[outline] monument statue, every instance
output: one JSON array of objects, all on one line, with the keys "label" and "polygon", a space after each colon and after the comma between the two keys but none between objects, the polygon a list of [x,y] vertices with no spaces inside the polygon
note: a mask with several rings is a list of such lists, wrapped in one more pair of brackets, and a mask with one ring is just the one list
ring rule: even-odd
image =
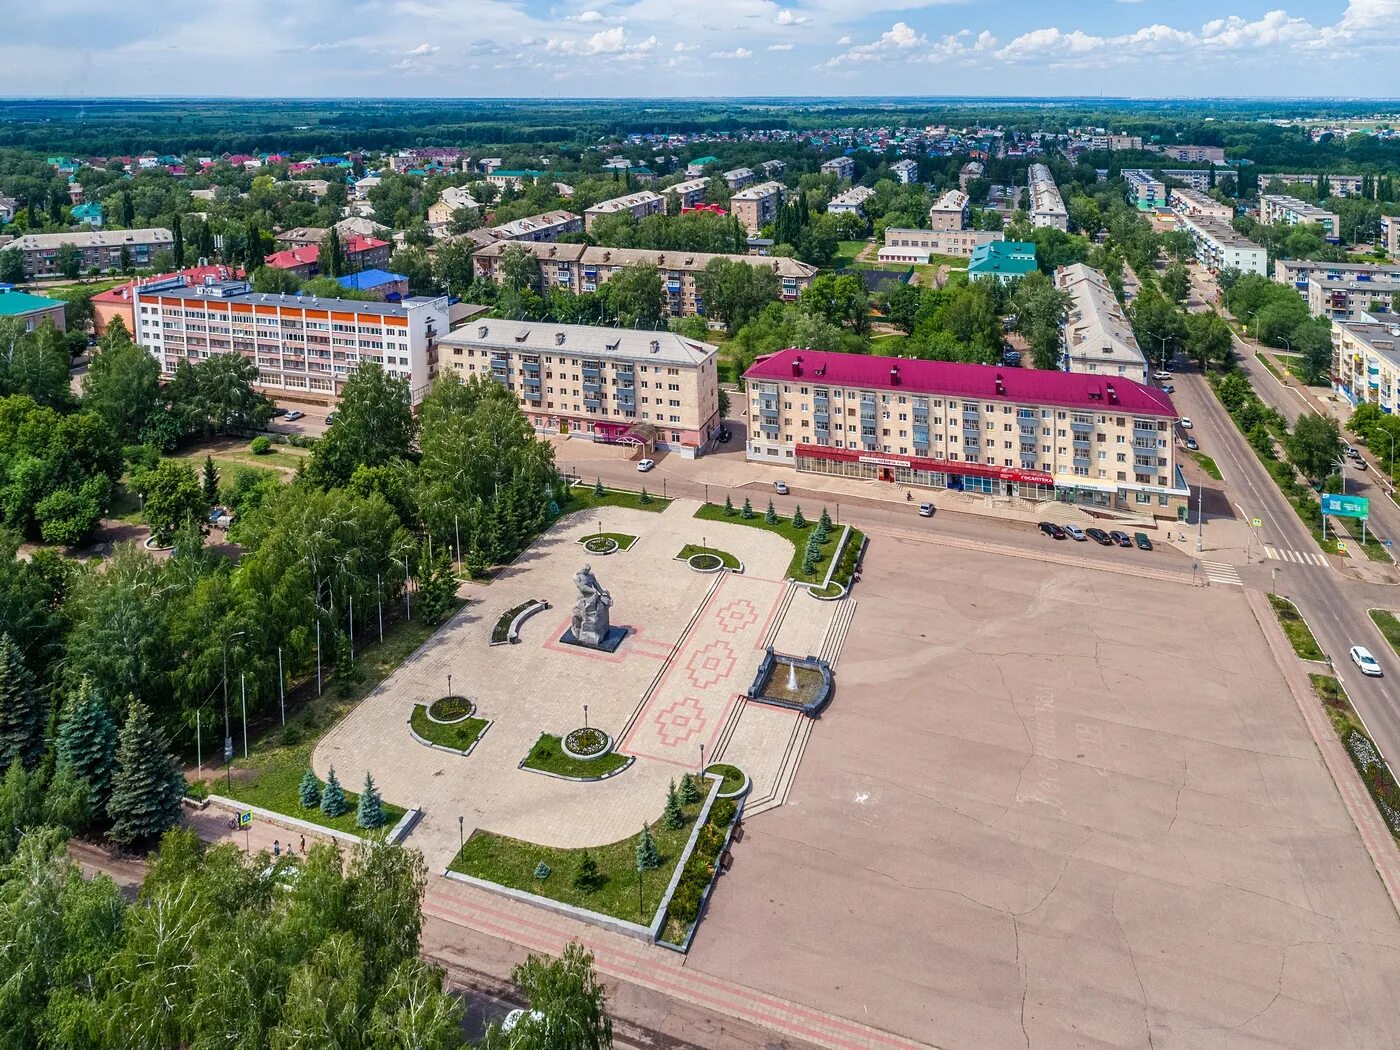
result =
[{"label": "monument statue", "polygon": [[600,586],[589,565],[585,565],[574,577],[574,582],[580,594],[574,608],[572,618],[572,633],[577,643],[589,647],[599,648],[604,646],[611,629],[609,608],[612,604],[611,594]]}]

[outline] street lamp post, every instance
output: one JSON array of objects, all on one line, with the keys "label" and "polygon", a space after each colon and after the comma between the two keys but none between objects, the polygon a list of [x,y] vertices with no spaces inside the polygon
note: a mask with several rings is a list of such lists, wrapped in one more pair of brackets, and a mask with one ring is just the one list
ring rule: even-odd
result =
[{"label": "street lamp post", "polygon": [[228,787],[231,794],[231,773],[232,745],[231,728],[228,703],[228,687],[227,654],[228,642],[233,638],[247,635],[247,631],[238,631],[224,636],[221,646],[222,652],[222,687],[225,724],[225,733],[224,750],[227,767],[227,779]]},{"label": "street lamp post", "polygon": [[1200,553],[1203,549],[1203,484],[1198,484],[1198,534],[1196,542],[1196,551]]},{"label": "street lamp post", "polygon": [[464,845],[464,816],[460,814],[458,818],[459,824],[459,851]]}]

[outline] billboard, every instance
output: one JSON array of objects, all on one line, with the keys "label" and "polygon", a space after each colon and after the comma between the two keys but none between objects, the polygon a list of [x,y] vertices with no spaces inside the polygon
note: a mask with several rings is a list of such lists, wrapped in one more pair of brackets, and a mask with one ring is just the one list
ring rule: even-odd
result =
[{"label": "billboard", "polygon": [[1322,510],[1323,514],[1336,517],[1344,517],[1360,519],[1367,519],[1369,515],[1369,499],[1365,497],[1333,494],[1322,494]]}]

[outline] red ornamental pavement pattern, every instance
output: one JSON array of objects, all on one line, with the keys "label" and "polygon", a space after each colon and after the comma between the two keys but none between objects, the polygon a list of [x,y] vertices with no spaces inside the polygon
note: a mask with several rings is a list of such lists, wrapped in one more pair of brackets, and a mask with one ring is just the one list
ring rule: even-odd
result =
[{"label": "red ornamental pavement pattern", "polygon": [[599,972],[756,1025],[833,1050],[925,1050],[923,1044],[711,976],[685,964],[683,958],[662,949],[639,945],[615,934],[573,924],[515,902],[499,901],[482,891],[435,879],[426,891],[423,913],[491,935],[535,951],[558,955],[571,940],[579,940],[593,955]]},{"label": "red ornamental pavement pattern", "polygon": [[763,640],[782,600],[783,583],[727,573],[699,614],[682,647],[645,702],[644,707],[620,747],[623,752],[692,768],[699,760],[701,744],[710,755],[741,691],[748,686],[761,658]]}]

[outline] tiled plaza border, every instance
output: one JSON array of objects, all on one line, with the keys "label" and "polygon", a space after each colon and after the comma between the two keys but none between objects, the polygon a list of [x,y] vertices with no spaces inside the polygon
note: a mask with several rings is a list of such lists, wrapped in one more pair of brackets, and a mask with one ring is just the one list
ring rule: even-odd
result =
[{"label": "tiled plaza border", "polygon": [[[714,782],[697,817],[664,894],[658,903],[652,922],[646,926],[539,895],[454,871],[448,866],[442,873],[443,877],[473,886],[562,915],[575,920],[615,931],[634,938],[682,952],[687,951],[699,922],[697,917],[683,948],[660,941],[660,931],[684,869],[694,850],[700,833],[719,794],[723,778],[702,774]],[[726,836],[724,848],[728,848],[730,837],[743,811],[742,800]],[[701,916],[713,888],[714,879],[719,873],[719,865],[702,901]]]},{"label": "tiled plaza border", "polygon": [[409,716],[406,720],[408,731],[415,741],[426,747],[463,757],[469,756],[489,730],[494,723],[494,720],[486,720],[486,724],[467,749],[457,749],[438,744],[425,739],[412,728],[412,711]]},{"label": "tiled plaza border", "polygon": [[[308,832],[350,844],[374,841],[357,834],[342,831],[320,824],[218,795],[211,795],[207,802],[235,813],[242,811],[250,812],[267,822],[303,833]],[[422,817],[421,807],[411,806],[382,840],[387,844],[400,844]]]}]

